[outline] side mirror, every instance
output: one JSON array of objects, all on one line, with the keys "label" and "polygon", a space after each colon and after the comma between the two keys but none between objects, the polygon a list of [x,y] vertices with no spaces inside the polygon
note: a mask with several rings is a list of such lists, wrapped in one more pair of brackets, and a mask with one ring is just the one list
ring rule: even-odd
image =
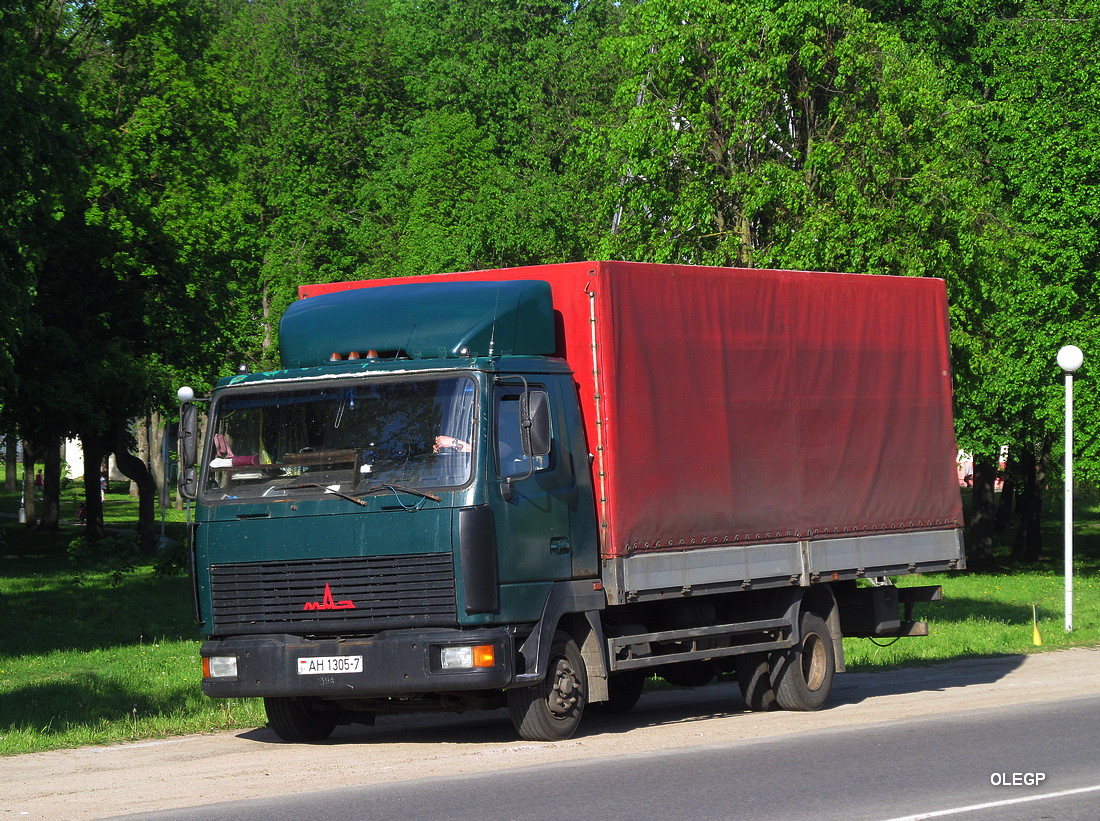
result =
[{"label": "side mirror", "polygon": [[196,498],[198,486],[198,472],[196,466],[198,459],[198,428],[197,407],[191,402],[186,402],[180,405],[180,419],[178,441],[178,451],[180,466],[178,485],[180,495],[188,500]]},{"label": "side mirror", "polygon": [[551,444],[549,404],[546,392],[540,391],[525,391],[521,401],[521,439],[524,455],[533,458],[549,454]]}]

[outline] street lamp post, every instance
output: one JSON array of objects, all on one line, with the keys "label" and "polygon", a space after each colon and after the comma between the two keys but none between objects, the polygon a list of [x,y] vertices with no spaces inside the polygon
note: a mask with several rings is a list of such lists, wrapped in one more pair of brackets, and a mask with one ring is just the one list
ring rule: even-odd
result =
[{"label": "street lamp post", "polygon": [[1072,540],[1072,489],[1073,485],[1072,468],[1073,399],[1072,388],[1073,373],[1077,371],[1083,363],[1083,352],[1075,345],[1066,345],[1058,351],[1057,362],[1065,375],[1065,485],[1064,498],[1065,570],[1065,630],[1068,632],[1073,630],[1073,578],[1072,559],[1073,555]]}]

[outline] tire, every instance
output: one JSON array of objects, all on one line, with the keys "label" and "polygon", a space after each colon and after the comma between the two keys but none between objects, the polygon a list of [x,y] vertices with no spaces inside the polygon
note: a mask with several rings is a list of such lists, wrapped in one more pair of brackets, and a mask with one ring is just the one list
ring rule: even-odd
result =
[{"label": "tire", "polygon": [[642,694],[647,676],[642,672],[632,671],[612,675],[608,680],[609,696],[607,701],[592,704],[592,708],[607,713],[624,713],[629,711],[636,705]]},{"label": "tire", "polygon": [[270,697],[263,700],[270,728],[283,740],[289,742],[317,742],[325,739],[331,734],[338,722],[338,710],[327,708],[319,699],[290,697]]},{"label": "tire", "polygon": [[579,650],[575,642],[564,632],[556,632],[552,642],[545,679],[535,686],[507,690],[509,713],[516,731],[523,739],[531,741],[555,741],[567,739],[576,731],[587,702],[588,687],[586,670]]},{"label": "tire", "polygon": [[771,711],[779,709],[775,691],[772,684],[768,654],[761,652],[741,655],[735,659],[738,682],[743,698],[751,711]]},{"label": "tire", "polygon": [[800,618],[800,641],[796,646],[772,655],[771,674],[777,702],[782,709],[793,711],[815,711],[823,706],[829,695],[835,671],[835,658],[831,634],[822,618],[815,613],[803,612]]}]

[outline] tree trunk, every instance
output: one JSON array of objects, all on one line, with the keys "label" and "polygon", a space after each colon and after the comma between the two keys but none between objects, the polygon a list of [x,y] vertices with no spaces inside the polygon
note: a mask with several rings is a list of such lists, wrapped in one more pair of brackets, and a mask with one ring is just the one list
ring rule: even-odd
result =
[{"label": "tree trunk", "polygon": [[100,540],[105,533],[101,484],[101,466],[107,451],[100,435],[83,432],[80,436],[84,457],[84,474],[83,479],[85,514],[85,537],[92,542]]},{"label": "tree trunk", "polygon": [[1030,452],[1024,455],[1025,478],[1022,496],[1021,515],[1014,543],[1013,556],[1015,560],[1030,563],[1038,561],[1041,557],[1043,548],[1041,524],[1043,490],[1049,465],[1049,448],[1044,444],[1042,453],[1038,457]]},{"label": "tree trunk", "polygon": [[999,533],[1007,532],[1014,512],[1016,488],[1016,476],[1020,468],[1016,460],[1011,460],[1006,467],[1001,493],[997,505],[995,524],[995,531]]},{"label": "tree trunk", "polygon": [[62,445],[62,437],[53,437],[48,440],[44,457],[44,479],[41,518],[37,528],[42,531],[55,532],[59,530],[60,520],[60,486],[62,463],[61,449]]},{"label": "tree trunk", "polygon": [[124,424],[117,424],[112,432],[112,447],[118,469],[138,486],[138,525],[139,551],[142,555],[151,556],[156,554],[155,514],[156,482],[146,463],[129,451],[129,434]]},{"label": "tree trunk", "polygon": [[970,535],[967,546],[967,568],[978,573],[994,569],[996,565],[993,553],[993,536],[995,521],[995,507],[994,503],[996,470],[995,464],[988,457],[975,460],[974,473],[974,481]]},{"label": "tree trunk", "polygon": [[[135,425],[135,455],[148,467],[152,464],[150,456],[151,448],[149,432],[150,424],[148,414],[142,421]],[[137,483],[131,479],[128,492],[131,498],[139,499],[140,495]]]},{"label": "tree trunk", "polygon": [[5,493],[13,494],[17,493],[19,488],[18,479],[17,436],[14,431],[10,431],[5,438],[5,464],[6,468],[4,489]]},{"label": "tree trunk", "polygon": [[35,463],[34,452],[29,441],[23,440],[23,481],[22,485],[23,499],[23,507],[25,515],[25,522],[28,527],[36,527],[37,521],[35,490]]},{"label": "tree trunk", "polygon": [[154,413],[149,416],[147,420],[148,452],[149,456],[148,460],[154,480],[159,491],[157,503],[160,508],[167,508],[169,501],[169,492],[167,470],[167,464],[165,458],[165,440],[167,435],[165,419],[160,413]]}]

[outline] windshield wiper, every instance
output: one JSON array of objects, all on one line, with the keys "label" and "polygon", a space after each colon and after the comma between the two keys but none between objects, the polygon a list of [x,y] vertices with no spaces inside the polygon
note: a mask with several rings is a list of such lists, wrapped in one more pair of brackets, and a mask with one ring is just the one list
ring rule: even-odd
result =
[{"label": "windshield wiper", "polygon": [[287,489],[319,488],[327,492],[362,506],[367,506],[364,501],[351,495],[347,494],[328,486],[317,483],[306,483],[288,486]]},{"label": "windshield wiper", "polygon": [[[437,495],[418,489],[406,486],[389,483],[383,483],[373,486],[363,491],[357,493],[356,496],[361,496],[374,494],[379,492],[388,491],[396,493],[403,492],[420,496],[435,501],[439,501],[441,497]],[[358,501],[363,504],[360,500],[356,499]]]}]

